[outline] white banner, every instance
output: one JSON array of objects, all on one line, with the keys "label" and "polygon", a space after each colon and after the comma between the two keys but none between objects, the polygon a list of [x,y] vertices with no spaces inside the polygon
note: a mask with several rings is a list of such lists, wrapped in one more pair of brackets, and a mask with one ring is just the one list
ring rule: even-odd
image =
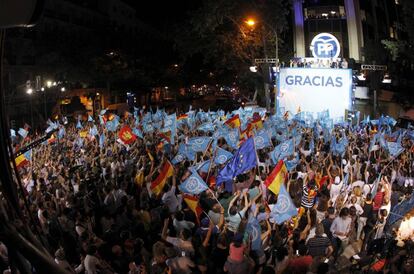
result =
[{"label": "white banner", "polygon": [[331,118],[344,117],[346,109],[351,109],[352,105],[352,69],[296,68],[282,68],[280,72],[278,81],[279,93],[277,97],[278,107],[295,114],[299,111],[306,111],[314,113],[320,112],[328,109],[330,114]]}]

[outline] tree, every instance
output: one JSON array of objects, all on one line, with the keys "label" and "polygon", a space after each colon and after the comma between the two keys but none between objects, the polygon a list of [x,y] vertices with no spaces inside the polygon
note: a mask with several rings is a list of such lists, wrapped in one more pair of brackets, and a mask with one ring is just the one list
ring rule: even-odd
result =
[{"label": "tree", "polygon": [[[229,83],[237,82],[241,84],[247,84],[246,89],[251,89],[255,84],[248,80],[253,78],[248,68],[252,66],[255,58],[276,57],[276,36],[280,39],[279,46],[283,43],[279,36],[287,29],[287,15],[289,11],[288,1],[278,0],[257,0],[251,1],[229,0],[204,0],[200,8],[192,12],[189,21],[185,24],[178,26],[176,45],[185,61],[189,60],[193,57],[201,54],[205,65],[212,67],[215,71],[217,78]],[[248,25],[244,22],[250,17],[256,23]]]}]

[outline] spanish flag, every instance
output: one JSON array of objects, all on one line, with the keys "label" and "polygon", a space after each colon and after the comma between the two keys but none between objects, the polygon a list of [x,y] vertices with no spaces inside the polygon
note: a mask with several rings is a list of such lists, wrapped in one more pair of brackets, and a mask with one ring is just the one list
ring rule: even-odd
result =
[{"label": "spanish flag", "polygon": [[233,128],[240,128],[241,124],[240,119],[238,114],[235,115],[231,118],[227,120],[224,124],[225,124],[230,127]]},{"label": "spanish flag", "polygon": [[47,144],[50,144],[55,142],[56,140],[55,136],[54,135],[53,133],[48,140],[47,138]]},{"label": "spanish flag", "polygon": [[182,121],[180,120],[187,119],[188,118],[188,114],[183,114],[177,117],[177,121]]},{"label": "spanish flag", "polygon": [[182,192],[182,196],[187,205],[195,214],[197,218],[197,222],[199,222],[200,217],[203,211],[201,207],[199,205],[199,199],[195,196],[189,194],[183,193]]},{"label": "spanish flag", "polygon": [[287,169],[283,161],[284,160],[280,160],[273,170],[266,179],[264,183],[268,189],[272,191],[273,193],[277,195],[279,193],[280,187],[283,184],[287,177],[288,173]]},{"label": "spanish flag", "polygon": [[128,125],[126,125],[119,131],[118,136],[119,138],[123,143],[128,145],[132,143],[136,140],[136,136],[133,133],[131,129]]},{"label": "spanish flag", "polygon": [[159,133],[158,137],[159,136],[162,140],[163,139],[169,143],[171,143],[171,131],[166,131],[168,132],[163,132]]},{"label": "spanish flag", "polygon": [[259,118],[252,121],[251,124],[252,128],[256,128],[254,129],[259,130],[263,128],[263,124],[261,119],[259,116]]},{"label": "spanish flag", "polygon": [[159,174],[156,179],[152,182],[150,188],[151,190],[154,194],[159,195],[164,187],[165,183],[166,183],[167,179],[173,175],[173,167],[169,161],[166,161]]},{"label": "spanish flag", "polygon": [[28,150],[30,151],[25,152],[15,158],[16,167],[19,168],[24,166],[30,162],[31,160],[32,154],[32,150]]}]

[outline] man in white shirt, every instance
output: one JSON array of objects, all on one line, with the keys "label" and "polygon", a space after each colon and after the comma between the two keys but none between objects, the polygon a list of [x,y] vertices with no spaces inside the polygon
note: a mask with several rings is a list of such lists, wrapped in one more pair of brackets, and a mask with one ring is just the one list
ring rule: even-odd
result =
[{"label": "man in white shirt", "polygon": [[342,250],[342,247],[346,245],[351,226],[351,219],[349,216],[349,209],[345,207],[341,209],[339,216],[335,218],[331,226],[330,230],[332,234],[333,238],[332,239],[334,244],[336,257],[341,254]]}]

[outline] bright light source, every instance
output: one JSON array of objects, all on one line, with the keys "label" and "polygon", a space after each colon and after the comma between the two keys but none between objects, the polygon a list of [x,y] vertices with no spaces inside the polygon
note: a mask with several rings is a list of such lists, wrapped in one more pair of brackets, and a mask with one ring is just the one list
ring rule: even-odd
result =
[{"label": "bright light source", "polygon": [[324,17],[327,17],[329,15],[326,13],[322,13],[323,18]]},{"label": "bright light source", "polygon": [[32,88],[28,88],[26,92],[28,94],[32,94],[33,93],[33,89]]},{"label": "bright light source", "polygon": [[61,90],[63,92],[66,90],[65,87],[62,87]]},{"label": "bright light source", "polygon": [[96,96],[99,96],[101,94],[98,92],[97,91]]},{"label": "bright light source", "polygon": [[249,27],[253,27],[256,23],[255,20],[250,18],[251,19],[246,20],[245,22]]},{"label": "bright light source", "polygon": [[44,91],[46,89],[43,87],[42,86],[41,91]]},{"label": "bright light source", "polygon": [[49,89],[52,85],[52,81],[47,81],[46,84],[46,85]]},{"label": "bright light source", "polygon": [[357,76],[358,80],[363,81],[367,80],[366,79],[364,74],[362,72],[361,74]]},{"label": "bright light source", "polygon": [[255,66],[250,66],[250,68],[249,68],[251,72],[255,72],[253,73],[257,72],[257,67]]},{"label": "bright light source", "polygon": [[176,67],[180,66],[178,64],[174,64],[174,67],[178,68]]},{"label": "bright light source", "polygon": [[330,11],[330,13],[334,15],[335,13],[336,15],[336,11]]},{"label": "bright light source", "polygon": [[52,85],[55,86],[57,85],[57,82],[53,82]]},{"label": "bright light source", "polygon": [[168,89],[168,86],[165,86],[165,89]]}]

